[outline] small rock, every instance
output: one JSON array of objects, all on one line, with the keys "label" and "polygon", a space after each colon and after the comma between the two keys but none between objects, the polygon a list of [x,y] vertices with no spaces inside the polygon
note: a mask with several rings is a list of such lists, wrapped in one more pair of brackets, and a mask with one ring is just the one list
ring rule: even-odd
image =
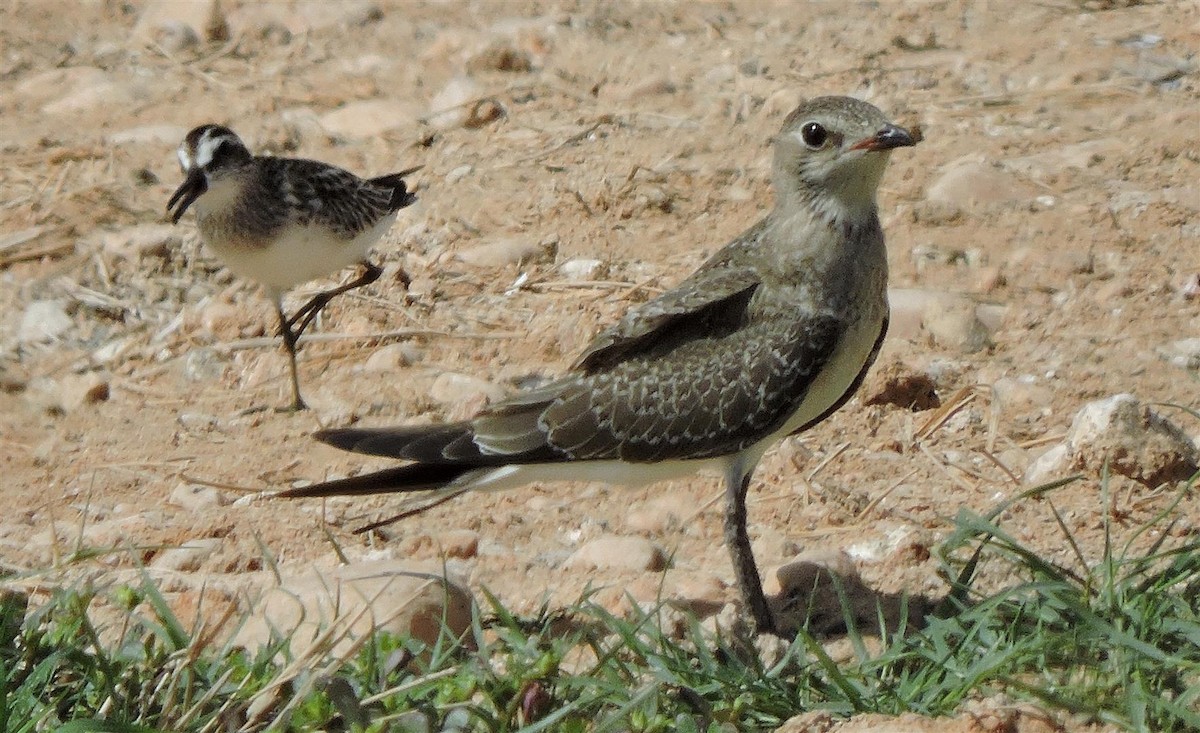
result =
[{"label": "small rock", "polygon": [[105,251],[122,258],[133,261],[144,255],[164,256],[173,248],[182,245],[182,236],[179,229],[169,224],[144,223],[100,235],[100,244]]},{"label": "small rock", "polygon": [[410,343],[392,343],[376,349],[367,359],[363,366],[364,371],[371,372],[391,372],[403,367],[409,366],[420,360],[420,351],[416,346]]},{"label": "small rock", "polygon": [[524,73],[532,70],[532,60],[528,54],[504,40],[497,40],[481,50],[471,55],[466,62],[466,70],[472,74],[487,71],[497,71],[515,73]]},{"label": "small rock", "polygon": [[993,394],[997,404],[1002,410],[1011,414],[1021,414],[1040,413],[1044,410],[1048,410],[1053,398],[1053,391],[1042,383],[1033,375],[1024,375],[1017,377],[1006,377],[998,379],[992,385]]},{"label": "small rock", "polygon": [[558,269],[565,279],[575,282],[594,280],[601,276],[601,270],[603,265],[602,260],[586,258],[575,258],[562,263]]},{"label": "small rock", "polygon": [[567,567],[586,568],[611,569],[658,572],[666,568],[666,555],[658,545],[645,538],[609,535],[595,539],[578,548],[566,561]]},{"label": "small rock", "polygon": [[230,39],[230,31],[220,4],[219,0],[192,0],[186,3],[175,0],[155,0],[144,7],[132,32],[133,40],[140,43],[160,43],[183,37],[190,38],[192,46],[201,39],[208,41],[224,41]]},{"label": "small rock", "polygon": [[481,97],[480,87],[470,78],[461,76],[450,80],[430,101],[430,112],[426,120],[433,127],[439,129],[447,129],[462,126],[469,116],[468,103]]},{"label": "small rock", "polygon": [[434,543],[445,557],[465,559],[476,557],[478,553],[480,537],[479,533],[469,530],[452,530],[440,533],[433,538]]},{"label": "small rock", "polygon": [[631,508],[626,517],[626,525],[630,530],[650,534],[660,534],[678,527],[696,512],[695,500],[689,493],[675,491],[658,495],[650,500]]},{"label": "small rock", "polygon": [[331,135],[349,140],[362,140],[377,137],[388,131],[414,124],[419,114],[414,105],[391,99],[371,99],[350,102],[319,117],[321,126]]},{"label": "small rock", "polygon": [[474,414],[485,405],[502,399],[506,394],[505,390],[498,385],[466,374],[451,372],[442,372],[435,380],[429,391],[430,397],[448,408],[448,412],[457,420]]},{"label": "small rock", "polygon": [[475,267],[502,267],[513,264],[521,265],[529,262],[542,260],[553,256],[554,248],[533,240],[521,238],[499,238],[456,252],[454,256],[458,260]]},{"label": "small rock", "polygon": [[47,342],[56,340],[73,327],[74,323],[66,311],[64,300],[40,300],[31,302],[24,311],[17,333],[18,341],[23,344]]},{"label": "small rock", "polygon": [[212,487],[184,483],[180,483],[172,491],[167,500],[170,504],[192,512],[196,512],[211,508],[215,508],[226,505],[230,502],[223,493]]},{"label": "small rock", "polygon": [[151,124],[126,128],[108,135],[108,142],[113,145],[121,146],[164,145],[175,146],[182,140],[188,131],[185,127],[166,124]]},{"label": "small rock", "polygon": [[956,207],[963,211],[975,211],[1003,204],[1032,199],[1032,192],[1029,187],[1011,174],[974,156],[967,156],[943,166],[939,174],[926,191],[926,200]]},{"label": "small rock", "polygon": [[1107,462],[1110,470],[1154,488],[1166,482],[1186,480],[1200,469],[1200,450],[1181,429],[1128,394],[1121,394],[1087,404],[1076,414],[1065,441],[1077,466],[1099,473]]},{"label": "small rock", "polygon": [[964,353],[975,353],[991,346],[989,331],[977,317],[975,304],[965,299],[956,301],[932,302],[923,314],[922,326],[932,337],[935,343],[941,347],[954,349]]},{"label": "small rock", "polygon": [[1023,479],[1026,484],[1036,486],[1064,478],[1073,472],[1071,457],[1067,444],[1063,443],[1052,447],[1033,460],[1025,471]]},{"label": "small rock", "polygon": [[603,96],[608,99],[618,101],[635,101],[658,96],[674,94],[678,87],[671,81],[664,77],[652,77],[631,85],[625,86],[604,87]]},{"label": "small rock", "polygon": [[218,350],[208,347],[193,347],[185,354],[182,365],[183,376],[187,380],[193,382],[209,382],[217,380],[223,375],[228,363],[228,357],[221,354]]},{"label": "small rock", "polygon": [[696,576],[690,575],[675,577],[669,592],[671,605],[686,610],[701,619],[716,613],[725,605],[727,586],[719,577],[705,574]]},{"label": "small rock", "polygon": [[151,562],[151,566],[157,569],[181,572],[193,572],[199,570],[205,560],[213,554],[219,547],[221,543],[221,538],[199,538],[191,540],[180,546],[167,549],[158,553]]},{"label": "small rock", "polygon": [[321,638],[321,630],[335,626],[346,633],[337,634],[332,653],[339,654],[365,635],[381,629],[400,637],[413,637],[432,646],[445,629],[458,638],[469,632],[474,599],[461,583],[445,577],[441,563],[414,564],[391,559],[356,563],[335,568],[317,568],[298,575],[285,577],[280,584],[268,587],[256,603],[247,623],[238,630],[234,642],[254,652],[281,634],[292,640],[291,654],[299,656],[305,652],[305,647]]},{"label": "small rock", "polygon": [[463,179],[473,171],[473,167],[468,164],[463,164],[451,170],[445,177],[446,183],[453,184]]},{"label": "small rock", "polygon": [[1193,371],[1200,370],[1200,338],[1187,338],[1158,347],[1157,351],[1161,357],[1174,366]]},{"label": "small rock", "polygon": [[91,405],[108,400],[110,395],[110,380],[108,376],[97,372],[88,372],[83,374],[67,376],[63,378],[60,384],[60,403],[64,412],[72,412],[86,405]]}]

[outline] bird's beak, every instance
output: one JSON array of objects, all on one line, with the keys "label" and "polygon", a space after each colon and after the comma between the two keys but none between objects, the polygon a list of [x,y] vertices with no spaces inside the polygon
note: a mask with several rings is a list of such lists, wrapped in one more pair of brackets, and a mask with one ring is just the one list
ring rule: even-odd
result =
[{"label": "bird's beak", "polygon": [[208,187],[205,175],[200,168],[191,168],[185,180],[174,193],[167,204],[167,209],[171,214],[172,222],[176,223],[195,200],[205,193]]},{"label": "bird's beak", "polygon": [[919,132],[915,133],[895,125],[887,124],[873,135],[861,140],[850,146],[849,150],[860,150],[875,151],[888,150],[899,147],[916,145],[921,139]]}]

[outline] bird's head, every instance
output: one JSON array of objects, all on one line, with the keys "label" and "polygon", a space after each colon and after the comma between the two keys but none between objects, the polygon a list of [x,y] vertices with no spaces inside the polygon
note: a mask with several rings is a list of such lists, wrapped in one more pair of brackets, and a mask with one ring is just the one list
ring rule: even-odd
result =
[{"label": "bird's head", "polygon": [[216,124],[205,124],[191,130],[179,147],[177,153],[185,180],[174,193],[167,204],[173,222],[177,223],[187,209],[201,196],[207,192],[213,180],[225,173],[241,167],[251,160],[251,154],[239,137],[230,129]]},{"label": "bird's head", "polygon": [[774,139],[774,184],[778,205],[787,206],[799,201],[808,201],[835,212],[874,209],[876,192],[892,148],[916,145],[921,134],[892,124],[880,110],[867,102],[847,97],[826,96],[806,100],[786,118],[781,131]]}]

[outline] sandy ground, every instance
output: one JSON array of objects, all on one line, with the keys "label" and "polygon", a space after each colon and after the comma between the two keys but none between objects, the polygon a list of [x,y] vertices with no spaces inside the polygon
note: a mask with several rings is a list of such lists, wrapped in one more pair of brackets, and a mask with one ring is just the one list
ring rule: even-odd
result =
[{"label": "sandy ground", "polygon": [[[462,499],[368,537],[350,531],[395,509],[395,498],[281,503],[254,494],[385,465],[316,444],[308,435],[320,427],[464,418],[491,397],[566,368],[602,325],[677,281],[769,207],[768,140],[801,97],[829,93],[863,96],[904,124],[921,124],[926,141],[894,155],[879,198],[894,286],[922,304],[951,293],[980,315],[965,325],[936,325],[928,309],[898,314],[879,373],[929,380],[945,408],[867,403],[885,391],[880,378],[826,423],[768,453],[756,474],[749,514],[759,563],[770,569],[803,551],[847,553],[871,586],[882,592],[941,593],[930,552],[960,507],[983,511],[1019,492],[1028,463],[1060,440],[1083,403],[1127,391],[1145,402],[1200,407],[1198,372],[1164,354],[1171,343],[1200,335],[1200,114],[1194,56],[1200,43],[1200,5],[1081,2],[681,3],[224,3],[214,25],[207,4],[15,1],[0,6],[0,382],[0,464],[3,468],[0,559],[11,568],[42,568],[81,545],[135,547],[97,560],[101,567],[154,563],[162,548],[205,537],[216,540],[177,570],[192,579],[259,569],[335,562],[330,535],[350,558],[385,555],[429,560],[454,547],[453,569],[520,610],[573,600],[589,584],[615,605],[624,591],[654,598],[660,574],[566,563],[586,541],[608,534],[647,537],[673,556],[666,589],[734,599],[716,478],[703,477],[629,490],[594,484],[543,485]],[[190,215],[170,229],[163,207],[181,178],[173,151],[189,128],[209,120],[230,125],[257,151],[316,158],[375,176],[418,164],[419,199],[375,250],[385,278],[329,307],[301,352],[302,384],[314,409],[297,415],[272,411],[287,401],[286,367],[268,303],[255,285],[236,281],[198,241]],[[1077,564],[1053,516],[1056,508],[1090,561],[1099,557],[1105,512],[1126,537],[1173,500],[1174,492],[1117,478],[1106,495],[1095,473],[1087,473],[1046,500],[1022,502],[1003,517],[1012,533],[1054,561]],[[1180,503],[1172,543],[1198,531],[1200,508],[1194,495]],[[1200,421],[1165,405],[1156,409],[1195,437]],[[297,290],[292,306],[327,281]]]}]

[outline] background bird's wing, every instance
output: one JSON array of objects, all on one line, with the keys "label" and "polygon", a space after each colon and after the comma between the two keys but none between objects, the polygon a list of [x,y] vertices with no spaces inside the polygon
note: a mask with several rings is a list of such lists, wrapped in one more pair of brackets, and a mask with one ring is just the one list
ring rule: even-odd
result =
[{"label": "background bird's wing", "polygon": [[263,175],[277,178],[277,186],[284,194],[301,224],[318,223],[331,228],[348,237],[352,237],[373,226],[392,211],[393,189],[386,186],[375,185],[341,168],[316,161],[293,159],[264,158]]}]

